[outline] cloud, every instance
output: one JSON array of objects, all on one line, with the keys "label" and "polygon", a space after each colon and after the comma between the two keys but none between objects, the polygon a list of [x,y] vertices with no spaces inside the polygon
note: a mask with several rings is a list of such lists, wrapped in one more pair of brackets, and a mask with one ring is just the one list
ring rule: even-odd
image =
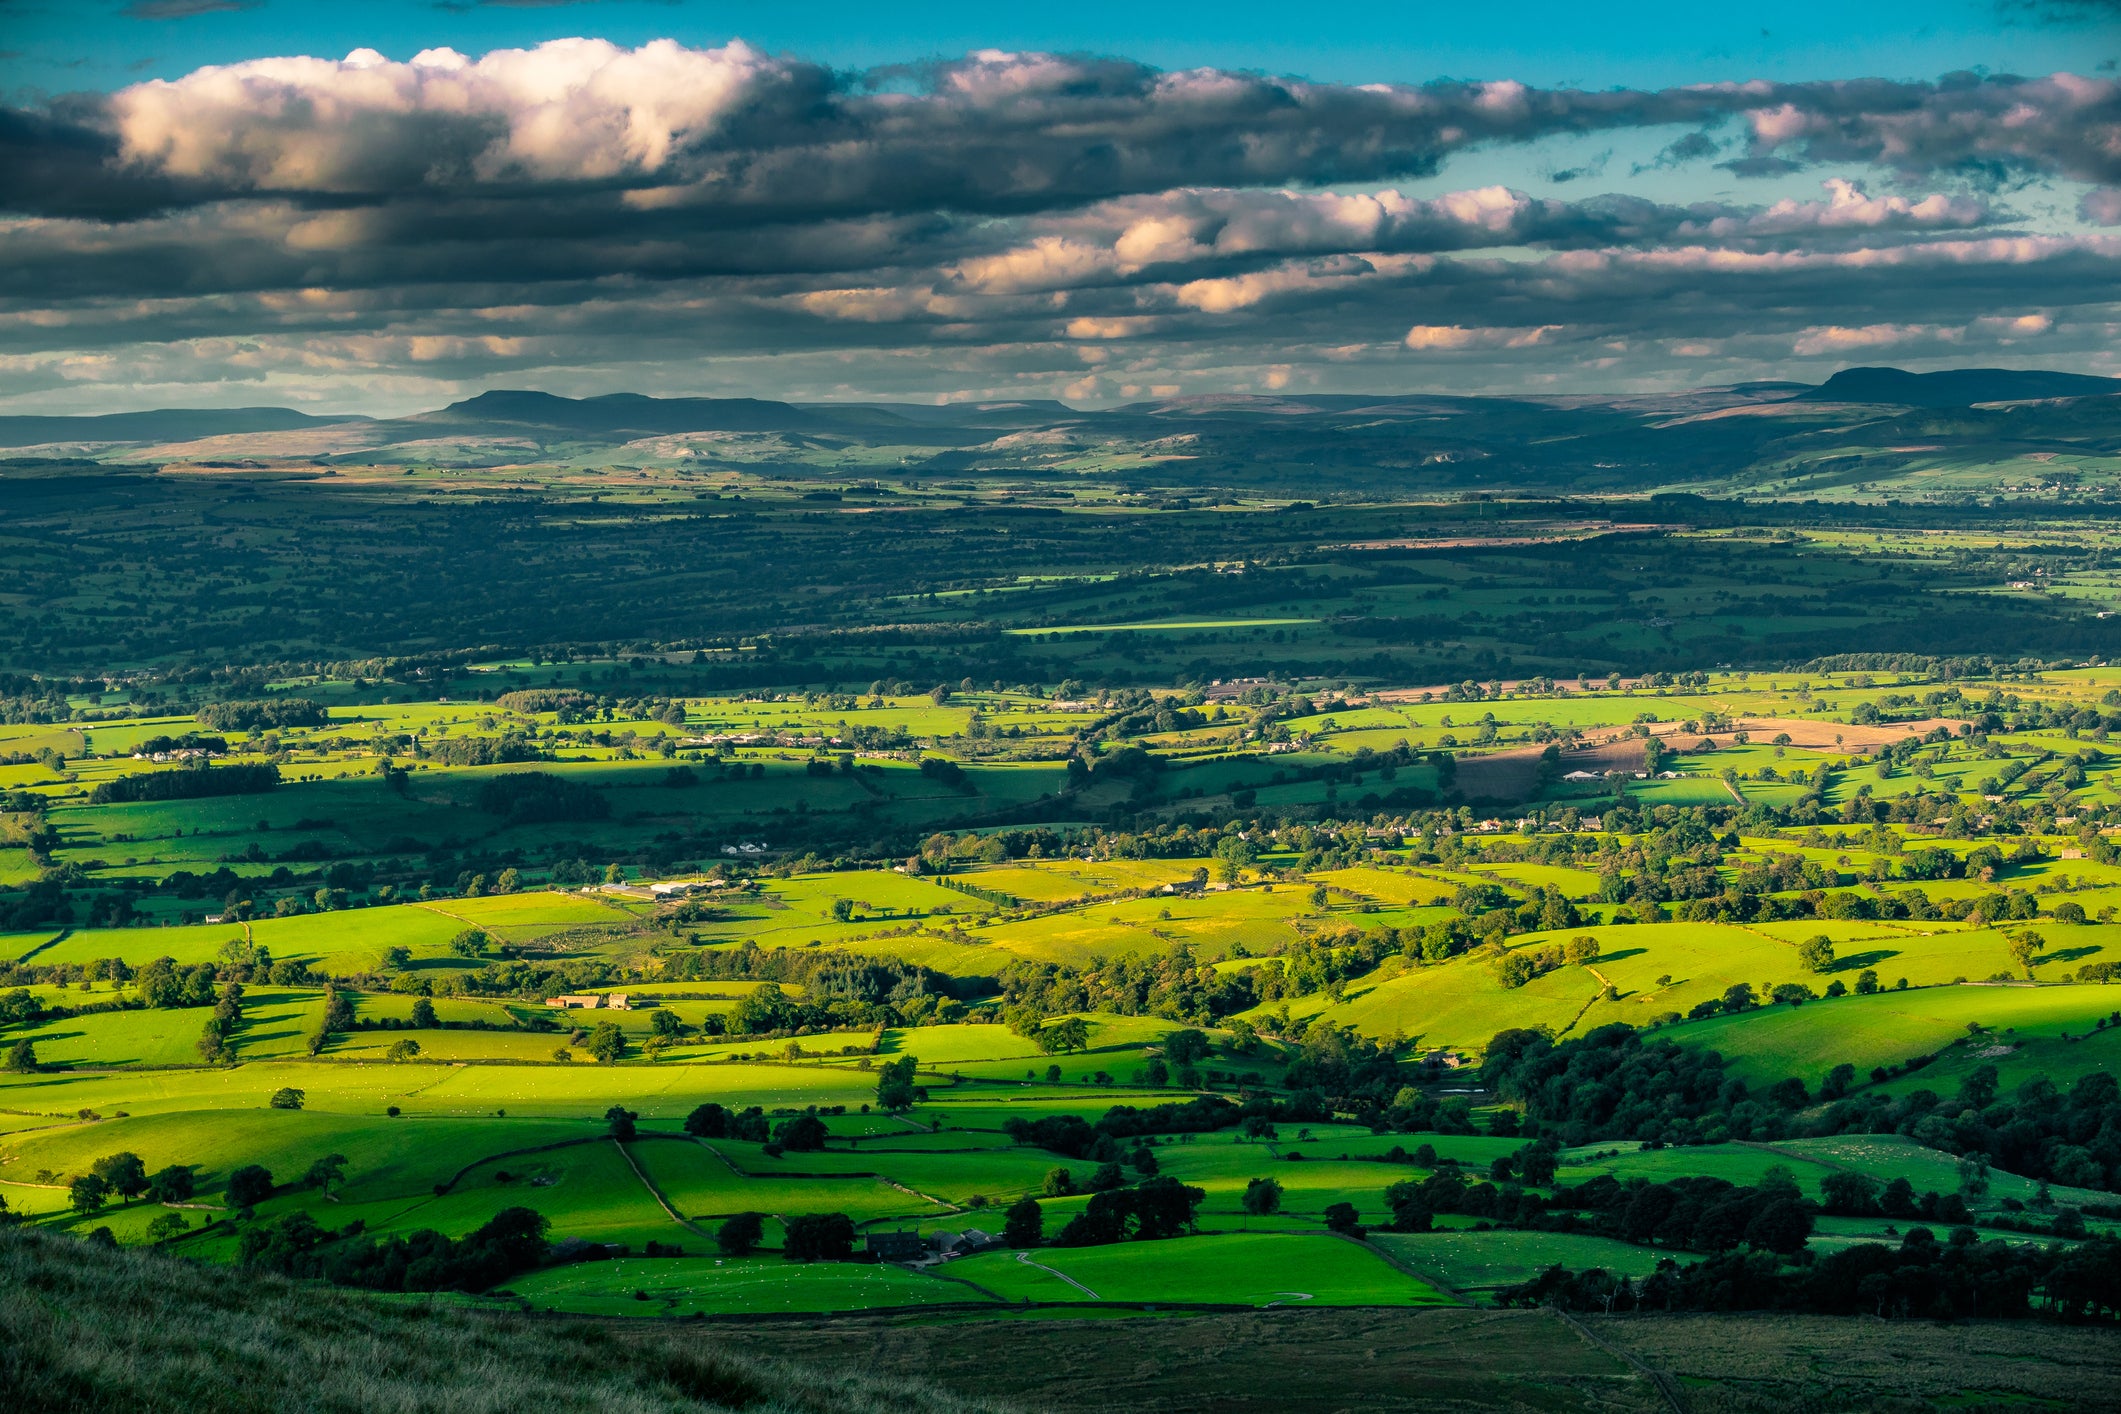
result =
[{"label": "cloud", "polygon": [[[1879,164],[1904,174],[2045,171],[2100,182],[2121,171],[2121,84],[2105,79],[1953,76],[1943,81],[1707,84],[1652,91],[1541,89],[1511,82],[1349,86],[1209,69],[1166,71],[1123,59],[986,51],[910,69],[843,72],[742,44],[697,49],[660,39],[630,50],[599,39],[568,39],[471,57],[440,47],[398,62],[366,49],[339,58],[262,58],[127,87],[73,118],[73,141],[114,143],[119,170],[140,184],[139,207],[260,195],[338,201],[523,194],[528,186],[650,190],[663,206],[693,204],[727,218],[921,209],[1014,213],[1165,190],[1181,185],[1344,184],[1433,175],[1457,152],[1560,135],[1740,121],[1748,134],[1734,169],[1756,174],[1827,162]],[[1665,149],[1674,163],[1707,155],[1717,140],[1698,130]],[[1553,175],[1579,181],[1603,165]],[[42,209],[18,193],[14,209]]]},{"label": "cloud", "polygon": [[[914,67],[847,72],[750,47],[567,40],[482,54],[259,58],[0,118],[0,400],[50,378],[143,387],[244,376],[301,397],[339,378],[402,389],[553,368],[625,382],[758,393],[1052,395],[1087,378],[1100,398],[1134,389],[1399,386],[1415,363],[1424,381],[1767,377],[1856,350],[1908,359],[2004,350],[2097,364],[2121,328],[2121,98],[2107,79],[1952,76],[1933,82],[1755,83],[1593,93],[1504,82],[1352,87],[1209,69],[1166,71],[1122,59],[987,51]],[[1536,171],[1544,138],[1629,129],[1662,143],[1658,197],[1698,178],[1703,200],[1658,199],[1572,177],[1565,200],[1498,182],[1438,182],[1462,154],[1488,148],[1481,167]],[[1718,158],[1758,172],[1816,171],[1817,196],[1707,197]],[[2032,180],[2039,191],[2005,198],[1987,189]]]},{"label": "cloud", "polygon": [[1468,328],[1461,326],[1415,325],[1401,340],[1407,349],[1419,351],[1458,351],[1472,349],[1520,349],[1533,347],[1546,342],[1563,328],[1558,325],[1545,325],[1532,328]]}]

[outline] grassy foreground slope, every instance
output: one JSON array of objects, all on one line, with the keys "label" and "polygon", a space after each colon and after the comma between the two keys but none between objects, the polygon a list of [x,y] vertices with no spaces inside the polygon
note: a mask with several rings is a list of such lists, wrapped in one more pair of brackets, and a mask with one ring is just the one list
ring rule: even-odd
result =
[{"label": "grassy foreground slope", "polygon": [[47,1411],[218,1411],[222,1414],[381,1410],[468,1414],[539,1408],[592,1408],[612,1414],[660,1414],[678,1411],[937,1411],[962,1414],[993,1407],[901,1380],[882,1380],[726,1355],[705,1347],[695,1331],[651,1327],[615,1336],[602,1327],[544,1322],[438,1304],[392,1303],[29,1231],[0,1235],[0,1393],[11,1407]]}]

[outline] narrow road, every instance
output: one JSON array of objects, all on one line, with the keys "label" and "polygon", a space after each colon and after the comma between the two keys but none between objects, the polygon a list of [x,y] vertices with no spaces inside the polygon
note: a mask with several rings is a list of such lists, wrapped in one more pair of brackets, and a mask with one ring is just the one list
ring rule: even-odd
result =
[{"label": "narrow road", "polygon": [[1074,1278],[1059,1270],[1031,1260],[1029,1252],[1018,1252],[1017,1259],[1020,1263],[1047,1272],[1079,1290],[1090,1300],[1100,1301],[1104,1298]]},{"label": "narrow road", "polygon": [[614,1138],[612,1142],[636,1177],[674,1222],[701,1237],[711,1239],[711,1235],[678,1213],[637,1162],[626,1144]]}]

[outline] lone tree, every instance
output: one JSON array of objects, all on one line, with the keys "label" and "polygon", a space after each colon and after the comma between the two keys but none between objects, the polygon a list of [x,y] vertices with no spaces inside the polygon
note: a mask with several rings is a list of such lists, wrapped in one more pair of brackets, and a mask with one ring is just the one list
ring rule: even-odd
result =
[{"label": "lone tree", "polygon": [[730,1113],[722,1104],[708,1101],[696,1107],[686,1118],[683,1127],[687,1134],[702,1138],[719,1138],[727,1136],[729,1129]]},{"label": "lone tree", "polygon": [[1811,972],[1824,974],[1833,971],[1836,965],[1836,959],[1831,938],[1824,935],[1814,935],[1801,945],[1799,955],[1802,962]]},{"label": "lone tree", "polygon": [[238,1168],[230,1174],[227,1186],[227,1197],[231,1206],[240,1209],[252,1208],[272,1195],[275,1185],[271,1173],[262,1165],[253,1164]]},{"label": "lone tree", "polygon": [[783,1253],[790,1261],[845,1261],[851,1256],[855,1233],[851,1218],[841,1213],[794,1216],[786,1220]]},{"label": "lone tree", "polygon": [[1041,1029],[1032,1039],[1042,1052],[1049,1054],[1087,1051],[1089,1047],[1089,1025],[1082,1017],[1070,1017],[1054,1025]]},{"label": "lone tree", "polygon": [[2032,977],[2035,958],[2044,947],[2044,940],[2037,932],[2027,929],[2011,934],[2007,941],[2011,956],[2028,978]]},{"label": "lone tree", "polygon": [[620,1028],[616,1023],[604,1022],[597,1026],[588,1041],[586,1049],[600,1062],[607,1064],[615,1063],[627,1053],[628,1045]]},{"label": "lone tree", "polygon": [[268,1102],[270,1108],[286,1110],[302,1110],[307,1093],[302,1089],[291,1087],[284,1087],[274,1092]]},{"label": "lone tree", "polygon": [[110,1187],[105,1180],[92,1173],[75,1178],[69,1186],[69,1199],[73,1208],[82,1214],[93,1214],[101,1210],[110,1196]]},{"label": "lone tree", "polygon": [[1247,1213],[1256,1216],[1272,1215],[1280,1210],[1283,1194],[1282,1185],[1273,1177],[1250,1179],[1241,1200],[1242,1206]]},{"label": "lone tree", "polygon": [[148,1189],[149,1182],[144,1163],[135,1153],[122,1151],[97,1160],[91,1167],[91,1173],[105,1183],[111,1191],[128,1200],[138,1197]]},{"label": "lone tree", "polygon": [[907,1055],[895,1061],[888,1062],[880,1067],[876,1096],[877,1106],[889,1113],[901,1113],[911,1108],[919,1097],[915,1079],[918,1063],[917,1057]]},{"label": "lone tree", "polygon": [[405,1037],[393,1043],[386,1052],[386,1059],[395,1062],[403,1062],[416,1058],[421,1052],[421,1047],[418,1041]]},{"label": "lone tree", "polygon": [[1002,1237],[1006,1245],[1019,1248],[1030,1248],[1039,1246],[1043,1240],[1042,1208],[1035,1198],[1026,1195],[1010,1206],[1006,1211]]},{"label": "lone tree", "polygon": [[763,1237],[763,1216],[753,1211],[734,1215],[722,1223],[716,1233],[717,1248],[725,1254],[734,1256],[745,1255],[757,1248]]},{"label": "lone tree", "polygon": [[335,1153],[314,1161],[305,1174],[303,1181],[305,1187],[327,1192],[332,1188],[343,1182],[345,1169],[349,1161],[344,1155]]},{"label": "lone tree", "polygon": [[615,1104],[607,1110],[605,1117],[609,1124],[611,1137],[620,1142],[632,1141],[636,1136],[637,1113]]},{"label": "lone tree", "polygon": [[14,1044],[7,1053],[6,1068],[14,1073],[32,1073],[37,1071],[39,1065],[33,1042],[25,1039]]},{"label": "lone tree", "polygon": [[183,1203],[191,1200],[195,1192],[195,1173],[192,1165],[172,1165],[156,1172],[148,1180],[147,1194],[151,1200],[160,1203]]}]

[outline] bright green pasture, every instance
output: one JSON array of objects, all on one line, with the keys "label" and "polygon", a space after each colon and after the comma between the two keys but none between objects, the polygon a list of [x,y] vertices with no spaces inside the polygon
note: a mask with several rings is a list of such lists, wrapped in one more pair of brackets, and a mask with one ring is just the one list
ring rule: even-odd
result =
[{"label": "bright green pasture", "polygon": [[[756,1147],[725,1141],[643,1139],[632,1145],[632,1156],[675,1209],[689,1220],[709,1223],[737,1213],[756,1211],[779,1217],[792,1214],[842,1212],[860,1222],[899,1216],[932,1219],[948,1211],[942,1206],[895,1187],[883,1179],[852,1174],[749,1173],[756,1161]],[[818,1156],[790,1155],[791,1160]]]},{"label": "bright green pasture", "polygon": [[[1393,973],[1390,966],[1350,987],[1347,999],[1322,1014],[1371,1035],[1403,1035],[1422,1046],[1479,1050],[1505,1027],[1548,1026],[1561,1035],[1578,1034],[1612,1021],[1641,1025],[1716,997],[1741,981],[1762,995],[1779,983],[1798,982],[1819,993],[1836,977],[1851,985],[1862,968],[1875,969],[1886,986],[1905,976],[1916,988],[1986,977],[2012,967],[2002,931],[1945,925],[1802,922],[1755,925],[1688,923],[1584,927],[1512,938],[1513,950],[1554,947],[1581,933],[1598,938],[1602,954],[1590,967],[1563,966],[1517,989],[1504,989],[1485,960],[1474,956]],[[2039,971],[2054,974],[2106,955],[2110,927],[2040,927],[2048,946]],[[1839,964],[1833,974],[1813,974],[1798,959],[1800,941],[1821,932],[1835,940]],[[1325,1000],[1320,996],[1291,1003],[1294,1012],[1319,1009]],[[1600,1000],[1601,978],[1617,989],[1615,1000]],[[2106,1010],[2091,1003],[2084,1022]]]},{"label": "bright green pasture", "polygon": [[630,923],[633,916],[594,895],[541,890],[523,893],[456,899],[415,905],[453,921],[459,929],[472,925],[512,942],[527,941],[562,928],[587,924]]},{"label": "bright green pasture", "polygon": [[[1557,1177],[1563,1183],[1577,1183],[1603,1172],[1624,1181],[1635,1177],[1663,1183],[1682,1176],[1698,1175],[1723,1179],[1739,1186],[1757,1185],[1774,1166],[1790,1170],[1801,1188],[1816,1196],[1818,1185],[1831,1166],[1790,1151],[1786,1145],[1728,1143],[1677,1148],[1652,1149],[1627,1145],[1584,1148],[1563,1153]],[[1612,1157],[1595,1157],[1601,1153],[1610,1153]]]},{"label": "bright green pasture", "polygon": [[1316,1305],[1410,1306],[1448,1304],[1445,1296],[1400,1272],[1361,1245],[1321,1233],[1235,1233],[1070,1249],[1042,1248],[1026,1253],[986,1253],[950,1264],[946,1270],[1009,1299],[1048,1302],[1205,1302],[1259,1306]]},{"label": "bright green pasture", "polygon": [[84,1172],[95,1159],[124,1150],[138,1153],[151,1171],[170,1164],[198,1164],[201,1192],[212,1195],[235,1167],[261,1162],[282,1182],[296,1179],[316,1160],[336,1152],[349,1158],[342,1201],[367,1202],[431,1196],[433,1187],[482,1156],[597,1135],[603,1126],[557,1121],[414,1119],[268,1109],[174,1111],[76,1124],[0,1140],[9,1178],[47,1169],[69,1176]]},{"label": "bright green pasture", "polygon": [[1420,1234],[1374,1233],[1369,1240],[1414,1270],[1431,1273],[1457,1291],[1489,1290],[1528,1281],[1556,1263],[1572,1270],[1600,1268],[1618,1275],[1641,1277],[1654,1271],[1658,1260],[1670,1254],[1615,1239],[1586,1234],[1494,1231],[1483,1233],[1442,1231]]},{"label": "bright green pasture", "polygon": [[[403,945],[419,956],[445,956],[447,941],[467,925],[421,906],[393,906],[255,920],[250,926],[252,940],[267,949],[276,960],[301,959],[333,972],[364,971],[380,966],[385,949]],[[121,958],[135,967],[165,955],[185,965],[215,960],[224,944],[244,938],[242,924],[228,924],[76,931],[34,958],[37,964],[82,963],[101,958]]]},{"label": "bright green pasture", "polygon": [[1426,905],[1449,899],[1455,891],[1455,885],[1427,875],[1365,866],[1320,871],[1309,876],[1314,881],[1350,891],[1381,902],[1404,905]]},{"label": "bright green pasture", "polygon": [[[1859,1083],[1867,1083],[1873,1067],[1888,1066],[1968,1040],[1970,1025],[2046,1036],[2091,1034],[2096,1021],[2121,1006],[2121,992],[2099,985],[2038,986],[1947,985],[1840,998],[1683,1024],[1661,1034],[1684,1043],[1714,1048],[1725,1056],[1733,1072],[1757,1085],[1795,1074],[1814,1086],[1838,1063],[1854,1064]],[[2115,1051],[2100,1038],[2090,1043]]]},{"label": "bright green pasture", "polygon": [[[213,1010],[204,1007],[169,1010],[153,1009],[95,1013],[7,1029],[8,1040],[25,1039],[35,1043],[40,1064],[186,1066],[201,1063],[196,1044]],[[261,1059],[296,1056],[305,1053],[304,1038],[322,1012],[322,993],[314,989],[260,987],[246,989],[243,1026],[231,1040],[240,1058]],[[107,995],[74,993],[68,998],[89,999]]]},{"label": "bright green pasture", "polygon": [[[888,1265],[860,1263],[791,1263],[771,1255],[730,1259],[690,1256],[677,1259],[626,1258],[546,1269],[516,1280],[507,1288],[541,1309],[607,1316],[756,1315],[849,1311],[988,1300],[966,1285]],[[703,1245],[694,1240],[688,1252]]]},{"label": "bright green pasture", "polygon": [[0,1109],[66,1117],[83,1108],[134,1113],[259,1107],[283,1085],[307,1090],[311,1109],[379,1115],[389,1104],[418,1115],[490,1115],[600,1118],[612,1104],[623,1104],[651,1120],[680,1119],[704,1101],[773,1107],[858,1103],[874,1099],[874,1077],[850,1068],[757,1063],[701,1064],[547,1065],[391,1063],[292,1060],[270,1061],[212,1070],[59,1071],[33,1075],[0,1075]]},{"label": "bright green pasture", "polygon": [[[1883,1183],[1897,1177],[1906,1177],[1916,1191],[1956,1192],[1960,1181],[1957,1156],[1926,1147],[1903,1135],[1851,1135],[1779,1141],[1772,1146],[1772,1152],[1827,1167],[1865,1172]],[[1992,1168],[1988,1194],[1968,1200],[1979,1210],[1998,1209],[2006,1198],[2028,1203],[2038,1195],[2039,1182]],[[2049,1192],[2056,1202],[2067,1204],[2112,1203],[2113,1194],[2052,1184]]]}]

